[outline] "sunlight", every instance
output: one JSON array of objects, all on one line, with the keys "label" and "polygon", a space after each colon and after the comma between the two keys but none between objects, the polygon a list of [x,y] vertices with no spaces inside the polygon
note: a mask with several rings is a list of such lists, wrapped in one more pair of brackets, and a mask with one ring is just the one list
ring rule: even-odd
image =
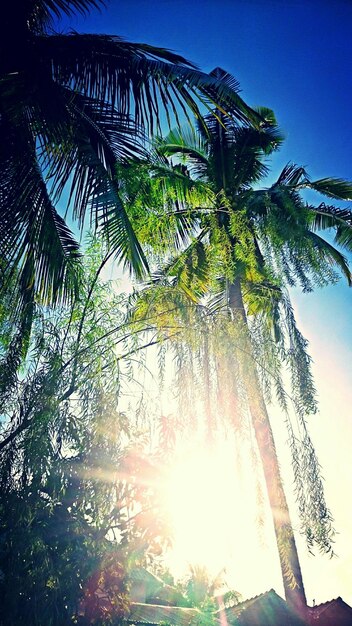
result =
[{"label": "sunlight", "polygon": [[173,548],[168,557],[168,564],[174,575],[179,577],[185,574],[189,565],[197,564],[206,567],[211,577],[215,577],[225,568],[229,584],[238,588],[241,580],[241,591],[254,585],[266,589],[266,574],[268,566],[273,560],[268,549],[267,525],[261,525],[258,520],[257,484],[254,473],[242,473],[234,452],[235,448],[233,440],[224,440],[210,448],[206,448],[198,441],[181,446],[178,451],[167,481],[167,488],[165,499],[171,526],[174,534]]},{"label": "sunlight", "polygon": [[175,550],[178,560],[194,563],[204,564],[214,574],[222,568],[223,557],[229,537],[229,527],[227,505],[227,492],[228,486],[223,477],[226,476],[225,459],[218,454],[210,456],[206,452],[198,451],[189,452],[174,465],[170,480],[170,498],[169,507],[171,519],[175,535]]}]

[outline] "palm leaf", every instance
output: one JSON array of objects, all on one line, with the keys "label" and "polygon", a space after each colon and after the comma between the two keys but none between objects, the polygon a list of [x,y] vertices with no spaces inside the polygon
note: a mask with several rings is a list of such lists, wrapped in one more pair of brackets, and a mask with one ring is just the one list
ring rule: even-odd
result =
[{"label": "palm leaf", "polygon": [[293,163],[288,163],[283,169],[280,174],[276,182],[276,185],[296,186],[303,181],[302,180],[306,181],[308,180],[306,172],[304,168]]},{"label": "palm leaf", "polygon": [[210,72],[210,76],[213,76],[217,80],[222,81],[226,85],[232,90],[239,93],[240,88],[240,84],[238,80],[232,75],[228,72],[222,68],[217,67]]},{"label": "palm leaf", "polygon": [[53,18],[60,18],[64,14],[68,16],[71,16],[78,13],[82,15],[88,14],[93,9],[97,9],[104,5],[104,0],[32,0],[27,3],[27,19],[29,28],[33,31],[40,31],[53,25]]},{"label": "palm leaf", "polygon": [[21,43],[21,52],[23,52],[22,47],[25,39],[31,38],[31,35],[36,35],[44,33],[53,28],[55,21],[63,15],[70,16],[76,14],[86,15],[92,9],[98,9],[105,4],[103,0],[27,0],[24,2],[8,2],[2,3],[1,11],[0,34],[2,44],[6,43],[3,49],[8,51],[11,58],[11,47],[17,48]]},{"label": "palm leaf", "polygon": [[207,309],[209,310],[210,314],[214,315],[224,310],[228,311],[228,280],[223,277],[217,277],[215,281],[213,281],[213,287],[211,292],[207,298]]},{"label": "palm leaf", "polygon": [[118,184],[113,180],[102,182],[102,188],[96,196],[94,202],[98,205],[104,205],[104,218],[99,230],[108,243],[109,248],[115,253],[115,258],[122,262],[123,266],[136,276],[139,279],[143,278],[149,271],[148,263],[136,236],[126,210],[119,197]]},{"label": "palm leaf", "polygon": [[335,242],[350,251],[352,251],[352,212],[348,209],[343,209],[332,206],[325,205],[325,202],[316,207],[309,205],[309,208],[311,212],[312,220],[311,226],[314,231],[327,229],[331,228],[335,230]]},{"label": "palm leaf", "polygon": [[[269,171],[263,158],[279,147],[284,139],[277,125],[273,112],[268,109],[258,109],[258,113],[261,117],[262,123],[256,126],[240,125],[232,118],[228,116],[209,114],[204,118],[204,125],[205,129],[203,132],[199,122],[198,126],[206,149],[206,155],[208,163],[208,177],[216,182],[217,191],[224,189],[233,193],[253,183],[258,181]],[[262,113],[266,116],[262,118]]]},{"label": "palm leaf", "polygon": [[314,181],[310,181],[306,186],[326,196],[337,199],[346,200],[352,200],[352,183],[343,179],[339,178],[324,178]]},{"label": "palm leaf", "polygon": [[296,190],[305,188],[309,188],[329,197],[344,200],[352,200],[352,182],[339,178],[323,178],[312,182],[306,171],[303,167],[289,163],[283,169],[277,181],[277,185],[288,185],[296,188]]},{"label": "palm leaf", "polygon": [[230,156],[232,164],[231,186],[237,189],[259,181],[264,176],[268,173],[268,168],[263,159],[264,155],[275,149],[279,142],[279,135],[275,133],[274,129],[270,129],[270,133],[266,130],[262,130],[249,127],[243,127],[235,130]]},{"label": "palm leaf", "polygon": [[[177,214],[185,206],[184,214],[188,211],[194,215],[194,207],[215,207],[215,198],[206,179],[207,160],[201,149],[194,148],[189,144],[182,144],[185,138],[183,132],[174,131],[164,139],[156,138],[156,149],[149,160],[145,162],[153,181],[158,181],[164,194],[168,197],[174,197]],[[177,163],[173,162],[172,158],[165,158],[173,155],[176,157]],[[178,150],[177,141],[181,142],[181,151]],[[187,164],[182,161],[185,155]]]},{"label": "palm leaf", "polygon": [[[204,212],[197,204],[208,199],[210,206],[213,200],[207,188],[202,182],[194,181],[189,177],[187,168],[181,164],[174,165],[158,154],[151,153],[149,161],[135,160],[117,166],[117,176],[120,192],[133,225],[139,231],[141,239],[152,249],[165,252],[171,249],[178,249],[189,245],[191,239],[199,228]],[[150,237],[153,241],[150,245]]]},{"label": "palm leaf", "polygon": [[231,109],[231,113],[244,121],[252,120],[258,123],[260,116],[247,106],[234,89],[225,82],[197,70],[191,63],[167,50],[146,45],[126,42],[117,36],[99,35],[81,35],[73,33],[68,35],[41,36],[36,38],[36,45],[39,56],[48,60],[52,65],[54,79],[59,83],[86,96],[104,101],[108,100],[124,114],[133,113],[137,123],[147,124],[153,133],[153,126],[158,120],[158,108],[159,104],[165,109],[175,99],[175,89],[185,104],[195,113],[199,115],[197,100],[209,105],[218,105]]},{"label": "palm leaf", "polygon": [[155,140],[156,151],[163,156],[168,157],[177,156],[181,161],[186,161],[191,175],[196,178],[202,179],[206,178],[208,169],[208,150],[207,143],[201,135],[188,126],[188,127],[174,129],[166,136]]},{"label": "palm leaf", "polygon": [[300,227],[305,224],[306,216],[305,206],[299,194],[289,186],[283,184],[279,185],[275,184],[267,191],[270,199],[270,211],[277,212],[283,225],[284,223],[292,229],[291,233],[294,237],[296,227]]},{"label": "palm leaf", "polygon": [[[28,290],[33,290],[46,302],[54,302],[71,298],[76,289],[79,267],[79,247],[71,232],[52,204],[39,168],[33,155],[27,154],[25,172],[22,168],[24,154],[19,167],[14,164],[12,174],[19,181],[18,194],[14,198],[8,197],[1,204],[2,225],[1,230],[1,249],[6,265],[4,285],[5,289],[9,277],[18,267],[19,304],[23,304],[24,293]],[[21,180],[17,176],[18,172],[22,174]]]},{"label": "palm leaf", "polygon": [[[83,226],[90,200],[94,194],[95,185],[100,186],[101,177],[113,177],[117,161],[125,161],[138,154],[143,154],[140,142],[142,137],[140,132],[129,118],[120,114],[104,103],[96,104],[93,100],[77,96],[73,99],[67,91],[65,95],[68,119],[63,140],[60,145],[47,136],[42,141],[42,166],[47,173],[47,177],[51,182],[51,190],[57,202],[68,183],[71,187],[70,198],[74,198],[74,215]],[[96,224],[100,219],[96,218]]]},{"label": "palm leaf", "polygon": [[78,260],[78,245],[73,235],[53,206],[37,161],[34,139],[32,135],[30,122],[24,115],[15,128],[4,115],[0,124],[0,129],[4,142],[0,148],[0,166],[2,174],[2,188],[0,194],[0,250],[6,264],[3,284],[5,289],[11,276],[15,274],[20,291],[25,301],[24,290],[31,290],[40,295],[45,302],[69,298],[74,291],[77,280],[79,267]]},{"label": "palm leaf", "polygon": [[270,191],[265,189],[255,190],[251,189],[249,190],[244,190],[239,196],[238,200],[238,204],[239,208],[245,209],[249,217],[255,221],[260,220],[268,215],[271,206]]},{"label": "palm leaf", "polygon": [[333,246],[325,240],[315,233],[311,232],[312,233],[307,233],[308,238],[311,240],[315,248],[321,253],[323,258],[328,261],[331,265],[335,265],[339,267],[340,271],[346,276],[349,286],[352,286],[352,275],[348,265],[347,259]]},{"label": "palm leaf", "polygon": [[202,231],[181,254],[167,264],[164,269],[165,275],[175,278],[174,285],[178,286],[184,294],[194,302],[198,302],[207,292],[209,280],[209,262],[207,257],[206,246],[203,241],[207,231]]},{"label": "palm leaf", "polygon": [[66,141],[59,145],[53,141],[48,144],[48,135],[42,143],[42,165],[47,174],[53,196],[57,202],[60,198],[62,193],[68,184],[70,190],[68,204],[73,204],[73,215],[77,218],[81,228],[85,227],[87,210],[89,212],[91,226],[102,233],[106,238],[117,259],[133,270],[137,278],[142,278],[148,267],[144,254],[137,240],[122,202],[115,179],[115,166],[118,160],[126,160],[141,151],[139,142],[140,134],[134,123],[128,118],[111,109],[110,105],[105,103],[97,104],[91,99],[78,96],[73,98],[66,90],[63,95],[66,102],[69,124],[66,134]]}]

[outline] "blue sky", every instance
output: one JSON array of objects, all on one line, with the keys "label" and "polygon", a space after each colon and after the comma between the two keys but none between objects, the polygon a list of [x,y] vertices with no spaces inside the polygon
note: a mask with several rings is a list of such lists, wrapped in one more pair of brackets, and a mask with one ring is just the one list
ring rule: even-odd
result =
[{"label": "blue sky", "polygon": [[[264,105],[273,109],[286,137],[285,145],[273,160],[272,171],[273,177],[289,160],[305,166],[313,177],[335,176],[352,179],[351,155],[352,151],[351,110],[352,82],[352,3],[348,0],[240,0],[156,0],[120,0],[110,2],[105,11],[92,13],[89,17],[69,21],[72,27],[81,32],[101,32],[121,35],[127,39],[170,48],[196,63],[206,72],[218,66],[230,71],[240,82],[244,99],[251,105]],[[309,294],[293,293],[298,320],[310,343],[321,413],[312,419],[311,428],[323,469],[328,499],[336,520],[335,524],[339,533],[335,548],[340,558],[330,561],[325,557],[308,558],[302,545],[301,552],[308,600],[320,602],[341,595],[352,604],[349,576],[352,569],[352,551],[350,541],[349,503],[352,491],[351,452],[352,430],[350,416],[352,401],[350,388],[352,336],[350,318],[352,291],[341,279],[340,284]],[[276,583],[268,578],[268,589]]]},{"label": "blue sky", "polygon": [[105,11],[92,13],[88,18],[70,23],[79,30],[114,33],[135,41],[141,41],[170,48],[196,63],[206,72],[219,65],[234,74],[241,84],[243,97],[251,104],[266,105],[274,110],[280,123],[286,132],[287,140],[278,162],[293,160],[308,166],[313,176],[328,174],[346,177],[351,174],[349,165],[351,151],[350,98],[352,91],[352,40],[350,33],[352,6],[349,1],[298,0],[224,0],[220,3],[213,0],[159,0],[155,3],[148,0],[112,0]]}]

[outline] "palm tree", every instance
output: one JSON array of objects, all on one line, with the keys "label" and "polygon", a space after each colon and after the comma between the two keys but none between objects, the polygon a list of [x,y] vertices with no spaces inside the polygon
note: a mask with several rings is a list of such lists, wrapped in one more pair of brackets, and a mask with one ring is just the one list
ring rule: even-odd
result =
[{"label": "palm tree", "polygon": [[66,188],[69,196],[67,214],[75,227],[81,230],[89,224],[106,238],[116,257],[141,277],[147,269],[146,259],[134,233],[120,198],[118,186],[113,177],[115,164],[139,152],[144,133],[160,127],[161,112],[171,121],[190,111],[198,115],[198,103],[207,106],[218,103],[240,119],[259,119],[238,95],[235,83],[206,75],[182,57],[164,49],[136,43],[128,43],[115,36],[80,34],[55,34],[52,29],[55,19],[64,14],[84,13],[101,5],[103,0],[16,0],[3,5],[0,27],[0,170],[1,180],[0,203],[0,239],[2,282],[6,287],[15,276],[18,307],[30,317],[33,299],[40,296],[42,302],[54,303],[72,295],[77,277],[79,247],[75,237],[65,218],[57,211],[56,206]]},{"label": "palm tree", "polygon": [[[189,129],[174,131],[158,142],[159,161],[153,161],[152,168],[154,177],[162,180],[164,203],[171,185],[180,198],[172,210],[167,204],[169,224],[178,217],[181,224],[176,232],[177,246],[183,244],[188,234],[194,235],[191,241],[166,267],[166,274],[189,295],[196,299],[212,292],[212,307],[219,310],[220,305],[226,308],[234,324],[241,329],[242,345],[252,364],[250,372],[244,378],[248,406],[262,463],[278,546],[286,598],[300,613],[304,612],[306,601],[301,570],[287,502],[280,474],[274,439],[261,382],[263,369],[256,365],[265,363],[266,353],[258,358],[258,344],[254,337],[253,320],[260,323],[260,339],[270,331],[270,343],[275,343],[291,367],[295,405],[305,433],[303,444],[311,458],[307,461],[313,476],[311,483],[315,495],[311,499],[310,512],[320,518],[320,529],[316,534],[310,522],[306,524],[308,546],[317,543],[325,552],[330,550],[331,517],[321,494],[322,485],[317,462],[305,424],[304,415],[315,410],[314,390],[305,341],[296,327],[292,309],[285,287],[299,281],[306,291],[315,283],[324,284],[334,276],[333,265],[342,271],[351,285],[351,274],[345,259],[336,247],[321,237],[319,230],[329,228],[335,229],[335,244],[352,250],[352,212],[321,203],[317,207],[302,201],[300,194],[303,189],[312,189],[330,198],[347,199],[352,198],[352,185],[343,180],[328,178],[311,181],[304,169],[290,164],[285,167],[275,183],[265,190],[257,187],[266,170],[265,157],[280,146],[282,138],[272,111],[260,108],[259,113],[267,122],[257,129],[222,116],[220,120],[208,115],[198,127],[198,134]],[[298,497],[302,496],[304,488],[298,475]],[[158,231],[154,228],[151,244],[155,246]],[[301,513],[307,514],[303,498],[300,502]],[[281,402],[285,403],[280,383],[278,389]],[[191,208],[188,203],[193,197],[198,206]],[[297,443],[292,435],[291,441],[294,455]],[[207,200],[200,200],[205,191]],[[177,162],[167,161],[175,156]],[[138,211],[135,217],[138,226]],[[279,376],[280,363],[276,372]]]}]

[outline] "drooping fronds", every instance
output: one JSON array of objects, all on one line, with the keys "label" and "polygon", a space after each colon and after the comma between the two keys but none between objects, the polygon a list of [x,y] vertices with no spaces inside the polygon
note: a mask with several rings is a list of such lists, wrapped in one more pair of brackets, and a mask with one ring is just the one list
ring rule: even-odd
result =
[{"label": "drooping fronds", "polygon": [[[192,317],[193,335],[180,324],[177,340],[179,357],[176,363],[187,401],[182,406],[183,414],[195,387],[201,400],[203,415],[209,415],[208,421],[216,430],[216,423],[230,413],[236,430],[241,431],[241,414],[246,415],[249,401],[254,414],[257,408],[253,399],[270,402],[274,396],[286,415],[299,510],[304,533],[310,550],[316,544],[324,553],[332,550],[333,531],[330,514],[325,502],[320,468],[307,430],[306,416],[316,412],[315,392],[307,343],[297,327],[286,287],[298,283],[306,290],[335,281],[338,267],[350,282],[350,272],[345,258],[337,249],[314,232],[319,223],[337,229],[340,220],[340,238],[348,245],[351,229],[349,213],[329,210],[325,216],[301,199],[301,189],[314,188],[304,168],[289,163],[269,189],[252,189],[266,171],[265,157],[280,145],[282,136],[270,111],[262,110],[261,115],[268,120],[261,128],[252,129],[222,117],[208,117],[199,126],[199,133],[176,131],[157,143],[162,156],[177,162],[189,179],[207,186],[214,195],[194,210],[183,197],[185,215],[194,216],[197,236],[170,261],[164,262],[164,275],[158,277],[159,298],[166,303],[165,294],[173,288],[176,301],[186,297],[202,313],[198,320]],[[285,579],[296,585],[287,550],[293,536],[289,528],[287,537],[280,534],[280,552]],[[326,181],[315,189],[347,195],[349,183]],[[294,429],[288,416],[293,409],[299,428]],[[234,285],[240,286],[237,304]],[[220,342],[221,328],[226,339]],[[191,383],[193,387],[189,395],[187,388]],[[194,370],[196,360],[200,366]]]},{"label": "drooping fronds", "polygon": [[329,205],[322,203],[317,206],[308,205],[311,213],[312,229],[315,231],[331,229],[335,230],[335,243],[351,252],[352,246],[352,212],[348,209],[342,209]]}]

